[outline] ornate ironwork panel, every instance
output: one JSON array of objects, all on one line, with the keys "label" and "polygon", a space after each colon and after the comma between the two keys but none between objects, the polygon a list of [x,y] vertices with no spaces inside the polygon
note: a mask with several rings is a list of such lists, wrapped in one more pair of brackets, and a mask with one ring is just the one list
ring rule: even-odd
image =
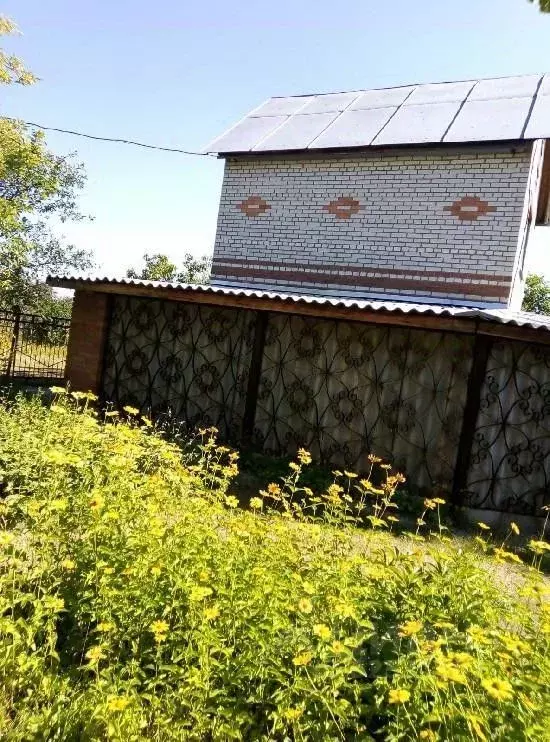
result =
[{"label": "ornate ironwork panel", "polygon": [[253,337],[255,314],[247,311],[157,300],[117,296],[114,301],[105,359],[104,396],[119,406],[130,405],[155,416],[168,414],[192,427],[199,425],[216,425],[226,440],[238,440],[240,435]]},{"label": "ornate ironwork panel", "polygon": [[494,509],[502,511],[529,514],[538,514],[542,505],[550,503],[550,348],[531,344],[503,341],[493,345],[489,358],[484,382],[471,455],[465,504],[474,507]]},{"label": "ornate ironwork panel", "polygon": [[268,452],[279,454],[292,452],[299,446],[305,446],[322,462],[362,469],[367,467],[367,453],[379,454],[406,473],[412,485],[430,488],[438,484],[448,489],[452,480],[472,352],[472,338],[453,334],[367,325],[351,322],[318,320],[297,316],[272,314],[269,318],[255,422],[255,440]]}]

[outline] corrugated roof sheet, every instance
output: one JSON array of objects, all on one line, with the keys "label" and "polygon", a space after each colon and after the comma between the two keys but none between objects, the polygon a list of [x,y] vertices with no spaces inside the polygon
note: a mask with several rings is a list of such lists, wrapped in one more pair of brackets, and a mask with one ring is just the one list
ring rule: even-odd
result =
[{"label": "corrugated roof sheet", "polygon": [[340,93],[271,98],[255,109],[230,129],[209,144],[205,151],[224,154],[235,153],[399,145],[474,142],[550,138],[550,74],[546,74],[417,85]]},{"label": "corrugated roof sheet", "polygon": [[475,319],[505,325],[510,325],[549,332],[550,328],[550,316],[505,309],[488,309],[390,301],[345,299],[312,295],[305,295],[246,289],[231,288],[218,286],[163,282],[124,278],[99,277],[93,278],[67,275],[69,276],[48,276],[47,281],[50,285],[73,288],[77,285],[94,286],[98,289],[102,286],[128,286],[158,288],[165,289],[168,294],[173,291],[241,297],[249,297],[268,300],[276,300],[291,304],[301,304],[325,306],[398,314],[412,314],[450,317],[458,319]]}]

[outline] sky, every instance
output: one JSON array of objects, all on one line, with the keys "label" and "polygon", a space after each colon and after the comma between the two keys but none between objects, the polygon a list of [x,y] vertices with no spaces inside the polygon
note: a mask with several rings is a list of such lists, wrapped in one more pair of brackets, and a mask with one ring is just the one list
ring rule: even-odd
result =
[{"label": "sky", "polygon": [[[438,0],[371,2],[367,0],[279,0],[275,3],[241,0],[235,3],[206,0],[199,2],[127,0],[3,0],[0,12],[15,20],[24,34],[5,42],[4,47],[21,57],[42,81],[30,88],[14,86],[1,90],[0,113],[48,126],[70,129],[101,136],[132,139],[162,146],[198,150],[269,96],[361,89],[415,83],[546,72],[550,71],[550,19],[525,0],[464,0],[452,4]],[[94,252],[98,275],[123,275],[129,266],[139,266],[144,253],[164,252],[177,261],[187,251],[199,256],[212,250],[224,164],[215,158],[193,157],[50,133],[47,142],[57,154],[77,153],[77,160],[84,163],[88,179],[80,200],[82,210],[94,220],[61,227],[69,241]],[[529,268],[550,276],[550,228],[538,228],[528,259]]]}]

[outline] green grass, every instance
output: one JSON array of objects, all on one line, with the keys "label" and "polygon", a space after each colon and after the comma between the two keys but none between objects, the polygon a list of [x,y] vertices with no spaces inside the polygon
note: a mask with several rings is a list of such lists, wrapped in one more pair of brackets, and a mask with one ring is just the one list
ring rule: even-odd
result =
[{"label": "green grass", "polygon": [[438,523],[439,504],[428,499],[418,533],[398,536],[389,532],[399,478],[384,470],[385,486],[341,476],[315,491],[301,480],[309,465],[307,452],[277,472],[284,479],[252,494],[246,510],[230,492],[237,470],[237,455],[216,442],[212,431],[203,431],[198,448],[185,452],[160,436],[129,407],[126,423],[113,415],[104,424],[90,408],[86,395],[58,395],[51,407],[21,397],[0,407],[0,738],[8,740],[332,740],[548,740],[550,607],[548,586],[538,568],[546,546],[533,541],[526,564],[506,549],[470,539],[449,539]]}]

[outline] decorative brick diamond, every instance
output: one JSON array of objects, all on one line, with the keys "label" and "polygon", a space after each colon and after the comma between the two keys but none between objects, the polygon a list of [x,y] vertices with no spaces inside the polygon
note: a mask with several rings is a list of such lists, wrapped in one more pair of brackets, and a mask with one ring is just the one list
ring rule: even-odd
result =
[{"label": "decorative brick diamond", "polygon": [[256,195],[249,197],[238,205],[238,207],[247,217],[255,217],[260,215],[272,208],[264,199]]},{"label": "decorative brick diamond", "polygon": [[352,215],[357,214],[362,207],[359,201],[350,197],[339,197],[339,198],[323,206],[323,209],[334,215],[338,219],[349,219]]},{"label": "decorative brick diamond", "polygon": [[470,221],[474,221],[488,213],[496,211],[496,207],[492,206],[488,202],[477,197],[466,196],[456,201],[452,205],[443,207],[447,211],[460,220]]}]

